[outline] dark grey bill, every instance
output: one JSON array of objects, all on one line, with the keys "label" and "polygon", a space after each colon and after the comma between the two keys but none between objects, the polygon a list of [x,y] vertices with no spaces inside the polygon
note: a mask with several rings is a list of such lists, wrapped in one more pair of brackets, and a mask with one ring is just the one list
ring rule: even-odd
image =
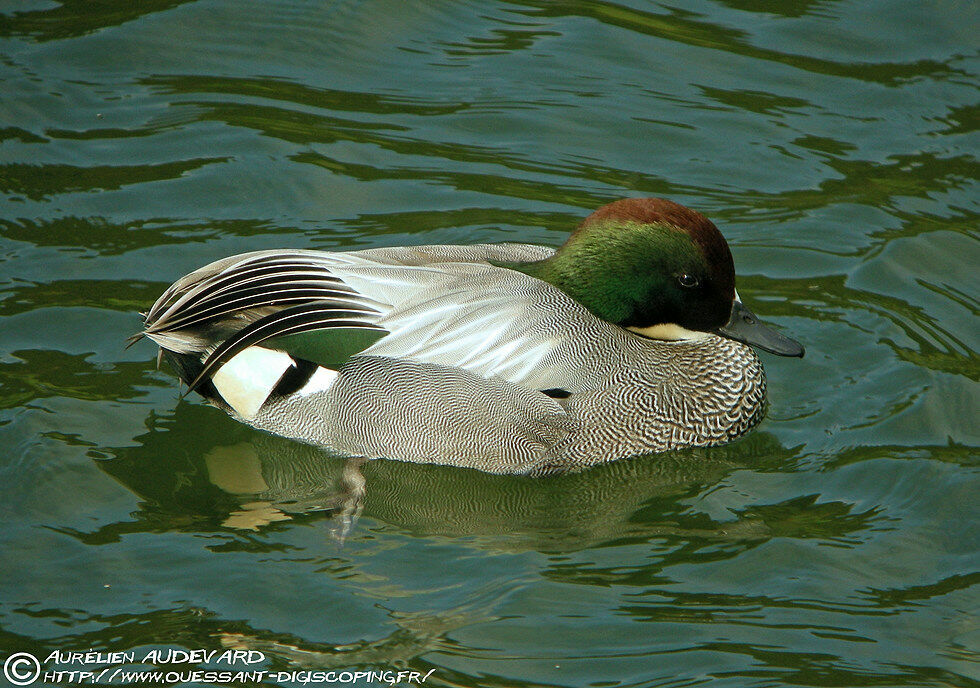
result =
[{"label": "dark grey bill", "polygon": [[728,338],[754,346],[771,353],[783,356],[802,357],[806,351],[800,343],[777,332],[762,324],[756,316],[739,301],[734,301],[729,323],[717,329],[717,333]]}]

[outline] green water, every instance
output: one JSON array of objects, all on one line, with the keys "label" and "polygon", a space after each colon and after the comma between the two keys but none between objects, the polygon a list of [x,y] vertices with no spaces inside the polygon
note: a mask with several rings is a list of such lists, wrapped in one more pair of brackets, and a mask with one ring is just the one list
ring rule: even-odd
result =
[{"label": "green water", "polygon": [[[0,6],[0,659],[21,651],[45,658],[53,651],[253,648],[267,670],[398,668],[430,673],[426,686],[969,686],[980,680],[978,494],[978,58],[980,12],[972,2],[702,0],[675,4],[540,0],[451,2],[171,0],[10,0]],[[273,247],[344,249],[408,244],[522,241],[558,246],[579,219],[608,200],[641,195],[668,197],[707,213],[730,239],[743,298],[759,315],[807,344],[803,361],[764,355],[772,407],[760,428],[729,447],[639,458],[572,475],[536,480],[385,461],[365,465],[363,512],[340,545],[351,488],[343,460],[238,425],[193,397],[179,402],[175,379],[154,367],[152,346],[122,347],[155,297],[176,277],[227,254]]]}]

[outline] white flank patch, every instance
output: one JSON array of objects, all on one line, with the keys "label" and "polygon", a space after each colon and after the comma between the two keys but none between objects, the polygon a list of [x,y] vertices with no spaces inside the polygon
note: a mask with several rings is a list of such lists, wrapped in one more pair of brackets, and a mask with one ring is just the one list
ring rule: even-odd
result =
[{"label": "white flank patch", "polygon": [[219,368],[212,378],[212,382],[224,401],[245,419],[253,418],[266,400],[285,371],[294,365],[292,358],[286,353],[256,346],[252,346],[239,353]]},{"label": "white flank patch", "polygon": [[296,394],[303,396],[310,394],[328,390],[338,375],[336,371],[320,366],[314,373],[303,387],[296,391]]},{"label": "white flank patch", "polygon": [[693,331],[676,324],[667,323],[650,326],[645,328],[635,327],[629,327],[628,329],[646,337],[653,339],[672,341],[685,340],[695,340],[707,337],[709,333],[697,331]]}]

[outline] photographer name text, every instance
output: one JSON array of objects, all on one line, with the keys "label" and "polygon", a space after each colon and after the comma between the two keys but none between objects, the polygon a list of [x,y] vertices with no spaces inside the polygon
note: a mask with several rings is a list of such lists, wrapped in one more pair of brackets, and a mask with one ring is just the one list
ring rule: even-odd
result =
[{"label": "photographer name text", "polygon": [[158,665],[166,664],[205,663],[222,662],[230,664],[254,664],[266,660],[263,652],[252,650],[187,650],[171,649],[161,650],[155,649],[139,655],[135,652],[69,651],[53,651],[44,660],[45,664],[52,663],[59,665],[149,664]]}]

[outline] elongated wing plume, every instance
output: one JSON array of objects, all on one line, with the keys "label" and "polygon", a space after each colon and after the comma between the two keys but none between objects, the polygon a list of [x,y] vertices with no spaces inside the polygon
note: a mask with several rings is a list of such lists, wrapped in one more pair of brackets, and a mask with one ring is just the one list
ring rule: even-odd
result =
[{"label": "elongated wing plume", "polygon": [[264,317],[250,324],[223,342],[208,356],[196,378],[190,382],[187,392],[191,392],[213,373],[219,366],[247,348],[275,337],[279,337],[322,329],[350,328],[384,332],[387,330],[374,323],[378,311],[370,308],[350,309],[339,309],[333,303],[317,302],[287,308]]}]

